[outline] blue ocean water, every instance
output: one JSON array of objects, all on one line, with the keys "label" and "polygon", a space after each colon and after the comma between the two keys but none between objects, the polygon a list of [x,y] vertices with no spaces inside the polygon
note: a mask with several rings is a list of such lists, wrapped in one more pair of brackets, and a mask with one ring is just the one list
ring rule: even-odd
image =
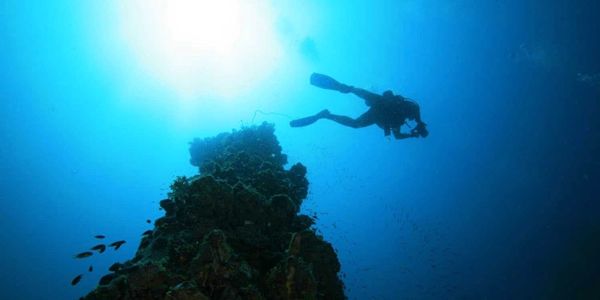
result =
[{"label": "blue ocean water", "polygon": [[[175,63],[137,39],[141,33],[120,28],[146,13],[146,5],[124,14],[127,1],[4,1],[0,5],[0,174],[0,289],[2,299],[75,299],[92,290],[111,263],[132,258],[142,233],[153,226],[145,222],[162,216],[157,207],[175,176],[196,174],[197,170],[189,164],[188,144],[194,137],[207,137],[245,125],[271,122],[290,163],[301,162],[307,166],[310,189],[302,210],[318,217],[316,228],[335,246],[342,266],[342,276],[349,299],[591,299],[600,297],[600,157],[600,49],[599,1],[417,1],[249,1],[259,11],[269,9],[265,32],[273,32],[273,40],[261,40],[235,51],[260,53],[246,61],[235,56],[195,57]],[[289,119],[307,116],[326,108],[335,113],[356,117],[368,109],[360,98],[310,86],[308,80],[312,71],[328,74],[343,82],[379,93],[389,89],[418,101],[431,135],[424,139],[388,140],[379,128],[350,129],[324,119],[305,128],[289,128]],[[73,255],[96,244],[95,234],[129,241],[122,248],[88,260],[73,260]],[[214,70],[233,70],[216,76],[175,68],[192,64],[220,61]],[[224,34],[224,26],[215,26],[210,42]],[[70,279],[83,272],[83,280],[73,288]],[[195,7],[207,1],[178,1]],[[157,46],[182,40],[155,40]],[[241,18],[244,8],[225,18]],[[227,61],[246,65],[242,69],[227,65]],[[193,37],[196,26],[184,23]]]}]

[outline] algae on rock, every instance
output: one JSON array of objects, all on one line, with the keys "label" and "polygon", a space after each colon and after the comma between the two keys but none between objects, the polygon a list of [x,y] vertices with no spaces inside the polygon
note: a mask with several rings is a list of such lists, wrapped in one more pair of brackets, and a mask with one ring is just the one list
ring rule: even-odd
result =
[{"label": "algae on rock", "polygon": [[190,145],[191,163],[199,168],[200,174],[191,178],[179,177],[171,186],[169,198],[161,201],[160,205],[165,212],[165,216],[157,220],[153,232],[143,237],[134,258],[122,264],[111,273],[103,277],[99,286],[87,295],[85,299],[339,299],[345,299],[343,285],[338,276],[340,265],[332,246],[317,235],[311,227],[315,220],[305,215],[297,215],[301,204],[307,193],[306,167],[299,163],[286,170],[287,157],[282,152],[271,124],[264,123],[259,126],[247,127],[210,138],[194,140]]}]

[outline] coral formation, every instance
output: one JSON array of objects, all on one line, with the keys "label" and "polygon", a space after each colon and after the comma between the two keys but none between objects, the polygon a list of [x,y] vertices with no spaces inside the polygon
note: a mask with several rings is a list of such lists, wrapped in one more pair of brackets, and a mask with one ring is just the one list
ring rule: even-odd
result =
[{"label": "coral formation", "polygon": [[200,174],[190,178],[180,177],[172,184],[168,199],[162,200],[160,204],[166,215],[156,221],[154,230],[144,235],[134,258],[124,263],[111,267],[112,272],[102,278],[98,287],[83,299],[329,299],[345,299],[343,285],[338,276],[340,265],[332,246],[315,233],[311,227],[314,223],[313,219],[305,215],[298,215],[300,206],[307,193],[306,167],[298,163],[286,170],[287,157],[283,154],[274,133],[274,126],[263,122],[260,126],[248,127],[212,138],[196,139],[190,145],[191,163],[199,168]]}]

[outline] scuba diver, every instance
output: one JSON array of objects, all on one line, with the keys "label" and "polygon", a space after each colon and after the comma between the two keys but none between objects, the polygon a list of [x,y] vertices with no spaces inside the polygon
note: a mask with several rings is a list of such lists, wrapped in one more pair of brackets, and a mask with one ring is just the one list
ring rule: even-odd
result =
[{"label": "scuba diver", "polygon": [[[365,100],[365,104],[371,108],[356,119],[345,116],[332,114],[328,110],[324,110],[312,116],[294,120],[290,122],[290,127],[303,127],[311,124],[321,119],[328,119],[336,122],[342,125],[354,128],[360,128],[369,126],[375,124],[384,130],[385,137],[389,137],[392,132],[396,139],[401,139],[413,137],[427,137],[429,133],[426,128],[426,124],[421,119],[419,105],[415,102],[408,99],[400,95],[396,95],[389,90],[380,95],[355,87],[340,83],[329,76],[317,73],[312,73],[310,80],[311,84],[321,88],[339,91],[342,93],[352,93]],[[400,129],[402,125],[405,125],[407,120],[415,121],[417,126],[408,133],[403,133]]]}]

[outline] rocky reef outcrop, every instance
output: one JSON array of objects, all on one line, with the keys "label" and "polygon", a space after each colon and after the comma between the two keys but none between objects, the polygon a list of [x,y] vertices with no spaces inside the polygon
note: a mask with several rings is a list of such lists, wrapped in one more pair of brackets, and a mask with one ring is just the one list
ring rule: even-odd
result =
[{"label": "rocky reef outcrop", "polygon": [[195,139],[190,145],[191,163],[199,168],[200,174],[191,178],[179,177],[173,182],[168,198],[159,202],[166,215],[156,220],[153,231],[145,234],[133,259],[111,267],[112,272],[102,277],[98,286],[83,299],[304,299],[345,299],[343,285],[338,276],[340,265],[332,246],[311,228],[315,221],[310,217],[298,214],[300,206],[307,193],[306,167],[299,163],[286,170],[287,157],[282,153],[272,125],[265,123],[259,126],[248,127],[211,138]]}]

